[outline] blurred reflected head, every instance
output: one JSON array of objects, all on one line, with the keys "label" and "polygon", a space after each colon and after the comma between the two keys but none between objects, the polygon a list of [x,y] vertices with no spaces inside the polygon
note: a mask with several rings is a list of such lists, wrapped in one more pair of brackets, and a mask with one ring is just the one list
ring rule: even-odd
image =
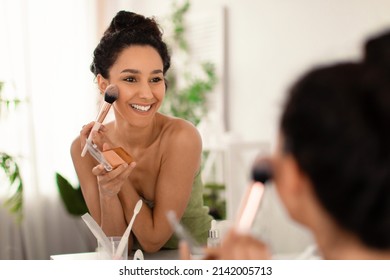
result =
[{"label": "blurred reflected head", "polygon": [[356,235],[364,243],[375,248],[390,248],[390,70],[390,32],[366,41],[364,60],[339,63],[316,68],[308,72],[295,83],[291,89],[281,118],[280,129],[282,142],[280,148],[282,154],[291,156],[295,161],[300,171],[306,175],[310,181],[314,192],[320,204],[340,226]]}]

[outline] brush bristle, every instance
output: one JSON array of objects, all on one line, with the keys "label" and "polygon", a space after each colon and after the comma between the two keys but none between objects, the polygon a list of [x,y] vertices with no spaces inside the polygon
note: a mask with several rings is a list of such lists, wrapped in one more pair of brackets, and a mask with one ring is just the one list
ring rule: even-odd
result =
[{"label": "brush bristle", "polygon": [[260,182],[264,184],[273,178],[273,173],[271,165],[269,161],[267,160],[261,160],[256,162],[255,163],[252,168],[252,179],[253,181]]},{"label": "brush bristle", "polygon": [[119,95],[119,90],[117,86],[112,84],[108,86],[105,91],[104,98],[105,102],[112,104],[112,103],[116,101]]}]

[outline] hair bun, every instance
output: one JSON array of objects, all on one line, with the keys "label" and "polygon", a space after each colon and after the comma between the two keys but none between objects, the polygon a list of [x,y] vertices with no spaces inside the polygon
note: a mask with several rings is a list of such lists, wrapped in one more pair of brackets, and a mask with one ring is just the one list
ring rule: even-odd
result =
[{"label": "hair bun", "polygon": [[154,19],[144,17],[144,16],[132,12],[124,11],[119,11],[113,19],[110,25],[104,34],[107,35],[113,33],[124,31],[124,30],[128,32],[133,30],[137,32],[148,33],[151,35],[161,37],[162,35],[159,29],[157,24]]},{"label": "hair bun", "polygon": [[113,18],[111,26],[112,26],[114,30],[112,31],[118,31],[139,25],[142,21],[142,16],[140,16],[131,12],[122,11],[118,12],[116,16]]},{"label": "hair bun", "polygon": [[365,45],[364,52],[364,62],[370,65],[380,67],[390,72],[390,32],[386,31],[388,32],[383,33],[368,40]]}]

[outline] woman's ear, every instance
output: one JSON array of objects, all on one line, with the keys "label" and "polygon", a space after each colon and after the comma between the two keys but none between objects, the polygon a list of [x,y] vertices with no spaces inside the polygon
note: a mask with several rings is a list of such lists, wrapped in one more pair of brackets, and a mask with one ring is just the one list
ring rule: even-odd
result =
[{"label": "woman's ear", "polygon": [[106,89],[109,84],[109,81],[106,79],[100,74],[98,74],[97,77],[97,81],[99,89],[99,90],[102,94],[104,93]]},{"label": "woman's ear", "polygon": [[310,181],[306,174],[304,173],[293,156],[289,155],[287,158],[287,162],[289,173],[289,177],[290,183],[289,185],[291,193],[295,195],[301,195],[303,191],[307,188]]},{"label": "woman's ear", "polygon": [[275,180],[277,187],[278,192],[282,200],[284,205],[288,211],[290,216],[295,220],[299,222],[303,221],[303,217],[308,208],[309,197],[312,197],[312,189],[311,182],[308,176],[303,171],[299,166],[295,159],[292,155],[286,155],[283,160],[280,172],[277,174],[278,180]]},{"label": "woman's ear", "polygon": [[315,186],[310,178],[298,165],[295,160],[291,165],[293,176],[291,176],[292,182],[289,186],[288,195],[289,196],[288,203],[288,208],[290,216],[296,221],[311,228],[314,222],[315,223],[322,220],[322,218],[328,216],[327,211],[323,207],[315,191]]}]

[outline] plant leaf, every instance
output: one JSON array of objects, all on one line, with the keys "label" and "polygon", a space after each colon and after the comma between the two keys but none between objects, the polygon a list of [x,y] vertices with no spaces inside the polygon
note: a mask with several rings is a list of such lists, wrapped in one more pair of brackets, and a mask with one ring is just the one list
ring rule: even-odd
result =
[{"label": "plant leaf", "polygon": [[[0,162],[1,162],[0,166],[2,170],[6,176],[9,182],[8,187],[10,195],[4,202],[3,205],[8,209],[10,213],[15,214],[18,222],[22,221],[23,213],[23,182],[19,171],[19,167],[14,157],[4,152],[0,152]],[[16,189],[13,188],[16,186]]]},{"label": "plant leaf", "polygon": [[56,173],[56,180],[58,189],[63,202],[68,213],[72,215],[79,216],[85,214],[88,210],[83,196],[79,185],[76,189],[70,184],[68,180],[64,178],[60,173]]}]

